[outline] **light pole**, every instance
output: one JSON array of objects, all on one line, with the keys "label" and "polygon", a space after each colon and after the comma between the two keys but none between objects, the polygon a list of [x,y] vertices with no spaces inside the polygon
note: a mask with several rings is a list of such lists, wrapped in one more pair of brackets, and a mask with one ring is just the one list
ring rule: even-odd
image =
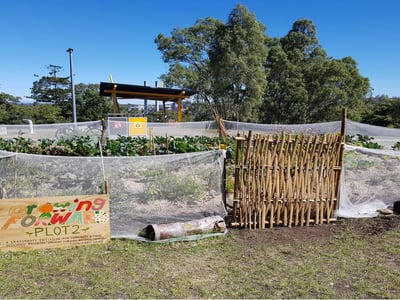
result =
[{"label": "light pole", "polygon": [[70,68],[70,77],[71,91],[72,97],[73,123],[76,125],[77,120],[76,115],[76,107],[75,92],[73,80],[73,68],[72,55],[73,49],[71,48],[69,48],[65,51],[69,52]]}]

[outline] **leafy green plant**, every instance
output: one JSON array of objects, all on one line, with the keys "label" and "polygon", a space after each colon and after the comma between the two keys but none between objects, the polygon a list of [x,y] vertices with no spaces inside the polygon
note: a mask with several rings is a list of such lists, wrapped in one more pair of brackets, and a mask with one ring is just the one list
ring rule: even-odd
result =
[{"label": "leafy green plant", "polygon": [[376,162],[372,161],[364,160],[362,158],[358,153],[353,151],[349,151],[344,153],[344,164],[350,168],[359,169],[367,169],[372,167],[376,165]]},{"label": "leafy green plant", "polygon": [[67,151],[69,155],[78,156],[98,156],[100,153],[100,149],[98,143],[98,139],[88,136],[72,136],[74,137],[62,138],[58,141],[57,146],[62,146],[66,148],[64,149],[68,149],[71,151]]},{"label": "leafy green plant", "polygon": [[392,149],[396,151],[400,151],[400,142],[396,142],[392,147]]},{"label": "leafy green plant", "polygon": [[39,154],[51,154],[50,151],[51,148],[55,145],[55,141],[53,139],[45,138],[43,139],[39,139],[37,144],[36,147],[36,153]]},{"label": "leafy green plant", "polygon": [[365,135],[357,134],[357,138],[356,139],[354,135],[346,135],[345,140],[346,143],[371,149],[381,149],[384,147],[383,146],[373,141],[374,138],[367,135]]},{"label": "leafy green plant", "polygon": [[[235,157],[235,147],[236,143],[234,139],[229,137],[223,139],[216,137],[195,136],[169,137],[156,136],[151,139],[145,137],[119,136],[115,139],[108,139],[102,149],[102,154],[106,156],[144,156],[170,154],[185,153],[214,150],[219,148],[221,144],[226,144],[226,154],[227,160],[233,162]],[[73,156],[100,156],[99,138],[95,136],[79,135],[73,136],[64,136],[58,139],[43,139],[36,141],[19,136],[11,139],[6,139],[0,138],[0,150],[34,154]]]},{"label": "leafy green plant", "polygon": [[151,180],[147,181],[146,184],[144,199],[145,202],[155,200],[161,200],[165,199],[173,202],[177,202],[181,201],[186,202],[194,202],[198,199],[201,198],[205,191],[203,186],[201,183],[190,177],[184,177],[177,175],[171,173],[164,169],[159,169],[150,173]]}]

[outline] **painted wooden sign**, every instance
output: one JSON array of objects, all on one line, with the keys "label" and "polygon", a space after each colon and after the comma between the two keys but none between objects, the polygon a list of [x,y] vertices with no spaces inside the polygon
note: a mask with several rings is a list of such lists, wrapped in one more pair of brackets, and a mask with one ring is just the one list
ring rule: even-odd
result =
[{"label": "painted wooden sign", "polygon": [[0,250],[5,251],[12,251],[36,249],[67,247],[99,243],[104,243],[110,240],[109,194],[96,195],[68,196],[13,199],[0,199]]}]

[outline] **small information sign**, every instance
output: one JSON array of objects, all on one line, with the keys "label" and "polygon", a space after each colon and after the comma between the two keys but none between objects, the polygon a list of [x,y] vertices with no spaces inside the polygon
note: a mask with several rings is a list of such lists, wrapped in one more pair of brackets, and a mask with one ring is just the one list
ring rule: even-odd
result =
[{"label": "small information sign", "polygon": [[120,135],[123,136],[127,136],[128,134],[128,126],[127,117],[109,117],[108,120],[108,125],[109,135],[112,136],[116,136]]},{"label": "small information sign", "polygon": [[130,117],[129,120],[129,135],[132,136],[143,136],[147,135],[147,118],[145,117]]},{"label": "small information sign", "polygon": [[104,243],[110,240],[109,194],[100,194],[98,195],[66,196],[56,197],[25,198],[19,199],[0,199],[0,250],[7,251],[13,251],[37,249],[66,247],[99,243]]}]

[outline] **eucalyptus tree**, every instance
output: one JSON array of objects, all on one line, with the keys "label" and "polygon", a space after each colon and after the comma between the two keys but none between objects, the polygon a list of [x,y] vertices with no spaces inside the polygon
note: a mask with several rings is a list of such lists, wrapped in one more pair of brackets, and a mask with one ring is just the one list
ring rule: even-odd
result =
[{"label": "eucalyptus tree", "polygon": [[158,48],[162,53],[163,61],[169,64],[169,73],[161,75],[161,78],[167,86],[191,89],[196,91],[196,101],[207,103],[214,116],[218,116],[218,109],[214,102],[214,97],[212,78],[210,71],[208,54],[212,40],[214,39],[217,28],[223,25],[223,23],[210,17],[203,19],[198,19],[192,27],[184,28],[174,28],[170,37],[160,34],[156,37],[155,42]]},{"label": "eucalyptus tree", "polygon": [[[241,112],[240,116],[241,120],[256,120],[265,84],[265,78],[264,66],[267,55],[265,28],[243,5],[237,5],[232,11],[226,24],[210,17],[197,20],[193,27],[181,29],[174,29],[170,37],[159,34],[155,40],[165,62],[169,64],[169,72],[160,77],[170,86],[184,87],[197,91],[197,101],[203,101],[208,104],[215,118],[237,118],[237,111]],[[199,103],[197,107],[203,107]]]},{"label": "eucalyptus tree", "polygon": [[310,118],[309,122],[331,121],[340,119],[342,108],[346,107],[348,111],[348,117],[355,121],[359,121],[366,107],[366,97],[369,91],[369,80],[360,75],[355,60],[349,56],[342,59],[327,59],[317,64],[311,65],[304,71],[306,79],[306,83],[309,97],[308,102],[308,109]]},{"label": "eucalyptus tree", "polygon": [[340,113],[343,107],[348,107],[348,116],[355,120],[360,120],[365,111],[365,99],[370,90],[368,79],[360,75],[356,61],[350,57],[336,59],[329,57],[318,41],[314,24],[310,20],[302,19],[296,21],[287,35],[281,38],[270,39],[265,33],[265,27],[243,6],[239,4],[232,10],[226,23],[211,18],[199,19],[192,27],[173,30],[170,38],[160,33],[155,40],[165,62],[169,64],[169,72],[161,76],[168,86],[184,87],[197,91],[196,102],[191,109],[201,108],[201,113],[195,115],[203,117],[207,115],[204,110],[203,102],[209,105],[215,118],[233,119],[243,121],[273,123],[308,123],[335,120],[341,117]]},{"label": "eucalyptus tree", "polygon": [[221,105],[220,111],[223,117],[227,119],[231,119],[235,118],[244,121],[257,122],[258,118],[261,101],[265,89],[266,81],[265,63],[268,53],[268,49],[265,45],[269,37],[264,33],[266,29],[247,8],[239,4],[234,8],[230,14],[227,22],[224,26],[220,26],[216,32],[216,36],[212,43],[209,55],[213,86],[214,92]]},{"label": "eucalyptus tree", "polygon": [[346,57],[342,59],[335,59],[328,57],[325,51],[319,43],[316,34],[316,28],[311,20],[301,19],[295,22],[287,35],[272,43],[270,54],[267,60],[269,71],[267,79],[268,82],[263,105],[264,111],[264,121],[298,123],[310,123],[340,119],[342,107],[347,107],[349,116],[356,120],[360,118],[362,109],[364,105],[366,96],[369,91],[369,80],[360,75],[355,60],[350,57]]},{"label": "eucalyptus tree", "polygon": [[270,44],[270,48],[266,66],[268,74],[266,83],[266,87],[263,99],[262,109],[260,113],[263,122],[270,124],[286,124],[303,123],[307,121],[307,99],[308,95],[305,84],[303,74],[301,68],[290,60],[287,54],[276,39]]}]

